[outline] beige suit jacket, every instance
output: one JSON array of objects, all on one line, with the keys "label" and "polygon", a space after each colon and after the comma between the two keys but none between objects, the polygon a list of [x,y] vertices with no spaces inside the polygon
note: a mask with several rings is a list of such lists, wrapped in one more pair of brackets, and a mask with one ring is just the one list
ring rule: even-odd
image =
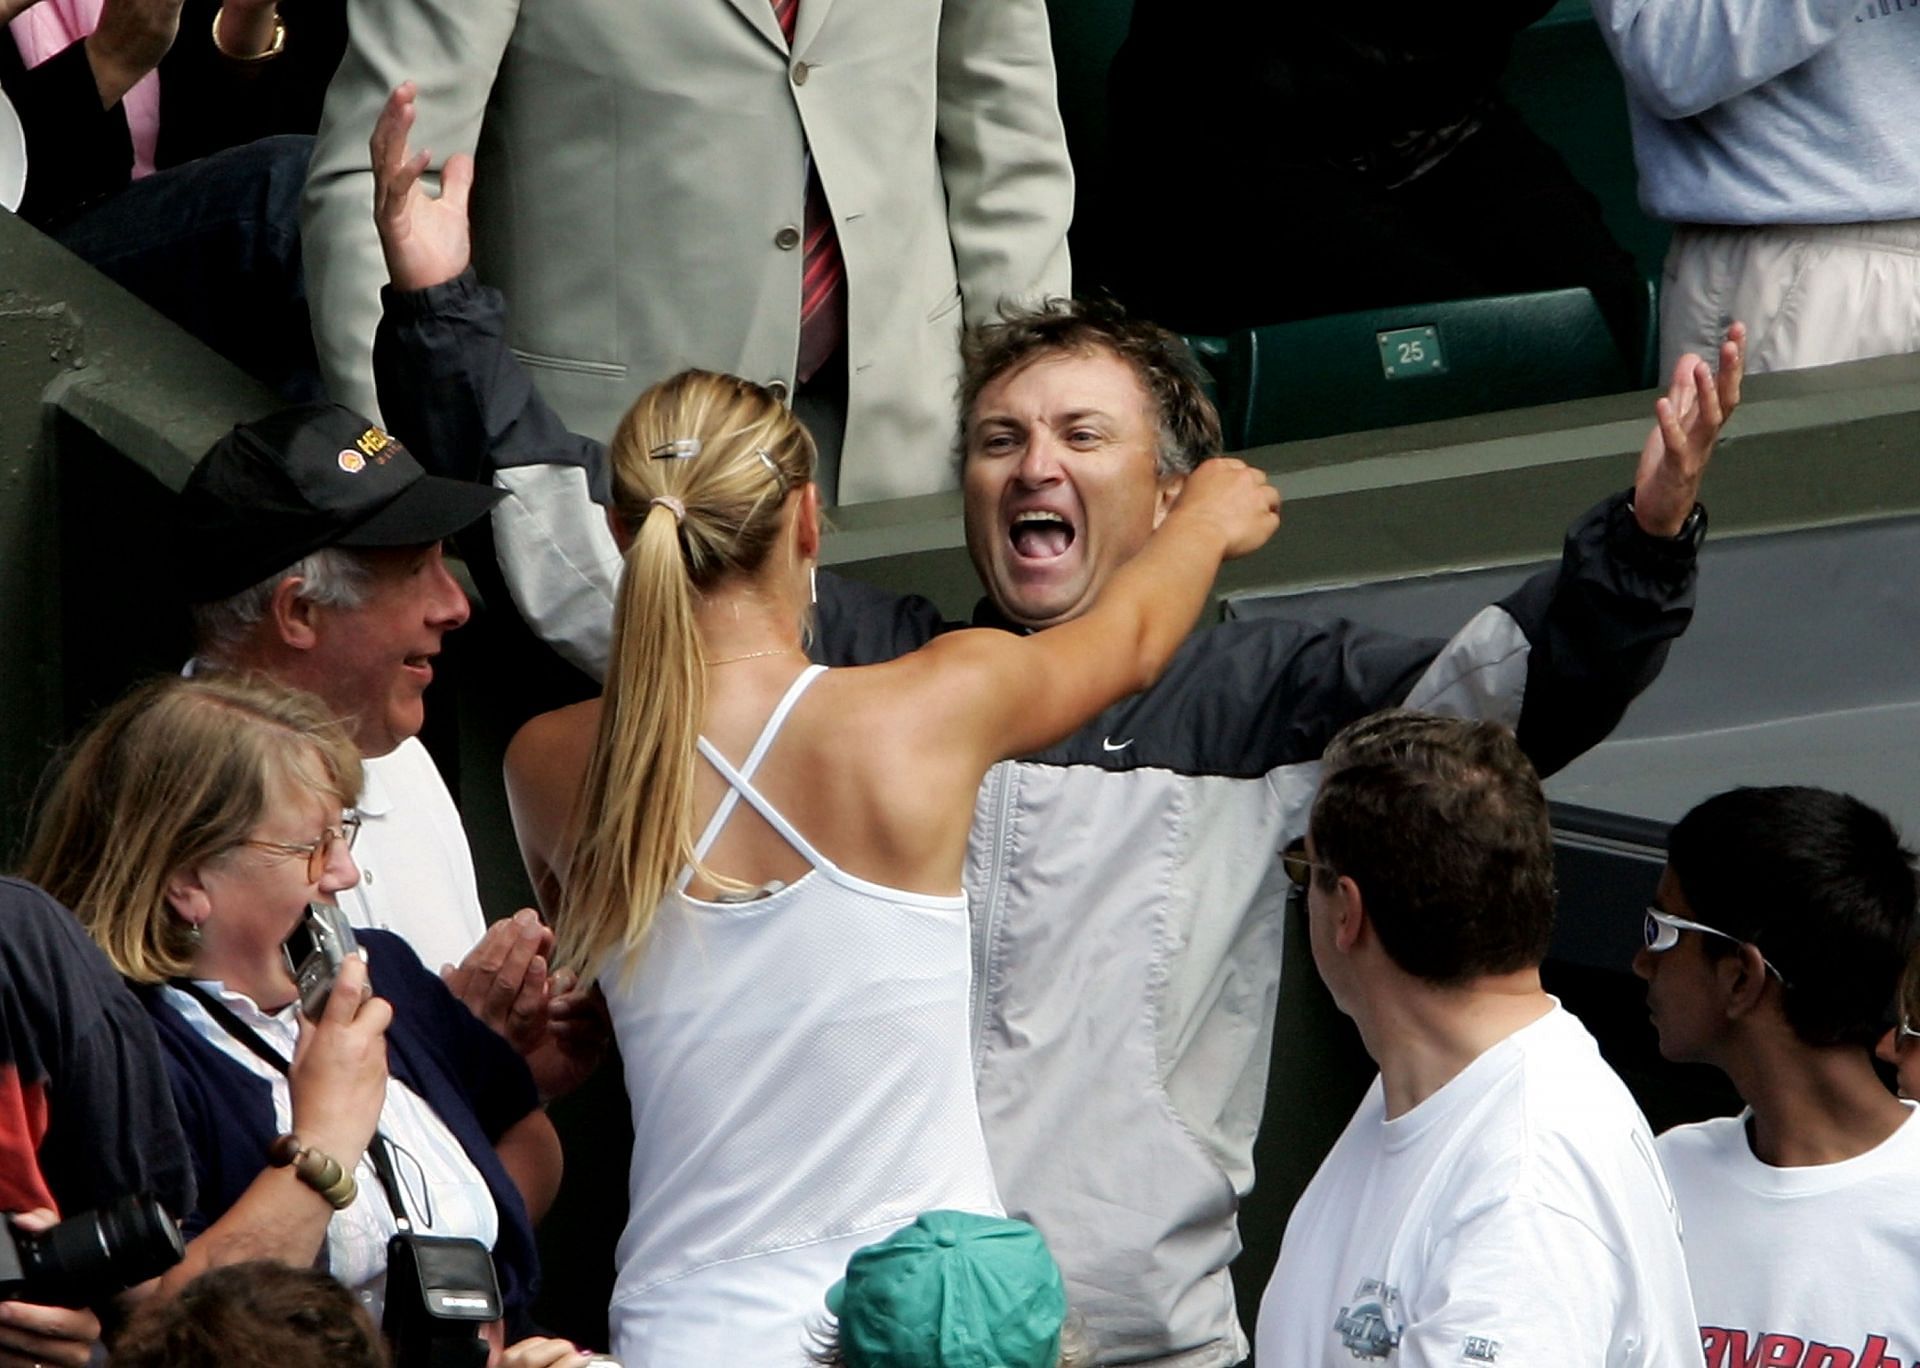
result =
[{"label": "beige suit jacket", "polygon": [[305,204],[305,256],[322,363],[337,398],[372,412],[370,349],[384,272],[372,223],[368,135],[388,90],[406,78],[421,87],[414,146],[477,153],[474,238],[479,273],[510,299],[514,344],[569,425],[603,440],[642,388],[688,365],[791,386],[796,362],[802,253],[792,244],[803,221],[808,153],[816,159],[847,261],[849,416],[839,484],[843,503],[952,487],[956,336],[963,320],[989,316],[1003,298],[1068,292],[1065,238],[1073,198],[1042,0],[802,0],[791,51],[764,0],[349,0],[351,45],[328,96]]}]

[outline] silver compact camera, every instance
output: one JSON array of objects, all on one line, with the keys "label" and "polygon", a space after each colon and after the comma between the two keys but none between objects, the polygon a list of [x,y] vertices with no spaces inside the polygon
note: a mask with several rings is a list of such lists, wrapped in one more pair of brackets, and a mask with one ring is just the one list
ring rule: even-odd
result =
[{"label": "silver compact camera", "polygon": [[365,954],[344,914],[334,905],[311,901],[301,922],[282,945],[287,964],[296,985],[302,1013],[315,1022],[321,1017],[341,967],[350,956],[365,960]]}]

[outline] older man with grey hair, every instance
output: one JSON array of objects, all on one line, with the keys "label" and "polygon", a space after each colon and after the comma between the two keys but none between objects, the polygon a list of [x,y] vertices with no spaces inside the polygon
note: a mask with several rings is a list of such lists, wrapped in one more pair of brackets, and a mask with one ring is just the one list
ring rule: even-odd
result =
[{"label": "older man with grey hair", "polygon": [[210,448],[184,487],[178,514],[185,582],[196,630],[196,669],[258,673],[321,697],[348,727],[366,763],[355,855],[362,881],[340,899],[353,923],[395,931],[431,966],[459,962],[486,931],[470,851],[448,788],[418,738],[424,719],[423,697],[445,634],[468,620],[469,601],[442,561],[441,540],[483,516],[498,499],[492,490],[427,474],[398,441],[344,407],[320,404],[288,408],[233,429]]},{"label": "older man with grey hair", "polygon": [[394,931],[444,977],[469,1006],[524,1054],[545,1097],[568,1091],[596,1064],[606,1033],[587,990],[544,972],[552,934],[530,908],[487,929],[465,831],[446,784],[417,736],[424,722],[424,695],[445,635],[468,620],[469,601],[444,564],[441,541],[482,517],[501,497],[495,490],[428,474],[395,438],[343,406],[314,404],[288,408],[235,428],[212,446],[183,487],[176,530],[198,643],[193,669],[258,673],[319,696],[349,728],[364,759],[354,856],[362,879],[337,897],[353,924]]}]

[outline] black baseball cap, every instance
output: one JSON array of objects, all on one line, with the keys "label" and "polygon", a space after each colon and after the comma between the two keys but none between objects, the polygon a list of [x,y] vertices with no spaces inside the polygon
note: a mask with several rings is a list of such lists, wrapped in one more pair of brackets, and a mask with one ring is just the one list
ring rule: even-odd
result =
[{"label": "black baseball cap", "polygon": [[185,592],[191,602],[213,602],[240,592],[320,549],[405,547],[434,543],[474,523],[505,495],[503,490],[428,474],[396,438],[342,405],[319,403],[285,408],[254,422],[239,424],[214,443],[189,476],[178,504],[177,531]]}]

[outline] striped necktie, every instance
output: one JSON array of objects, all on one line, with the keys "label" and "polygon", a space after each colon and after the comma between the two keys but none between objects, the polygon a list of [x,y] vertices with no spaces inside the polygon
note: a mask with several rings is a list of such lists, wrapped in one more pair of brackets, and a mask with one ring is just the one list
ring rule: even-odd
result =
[{"label": "striped necktie", "polygon": [[[797,380],[809,381],[842,345],[846,331],[845,266],[822,185],[809,156],[804,228],[799,346]],[[799,0],[772,0],[775,16],[790,47],[793,40]]]}]

